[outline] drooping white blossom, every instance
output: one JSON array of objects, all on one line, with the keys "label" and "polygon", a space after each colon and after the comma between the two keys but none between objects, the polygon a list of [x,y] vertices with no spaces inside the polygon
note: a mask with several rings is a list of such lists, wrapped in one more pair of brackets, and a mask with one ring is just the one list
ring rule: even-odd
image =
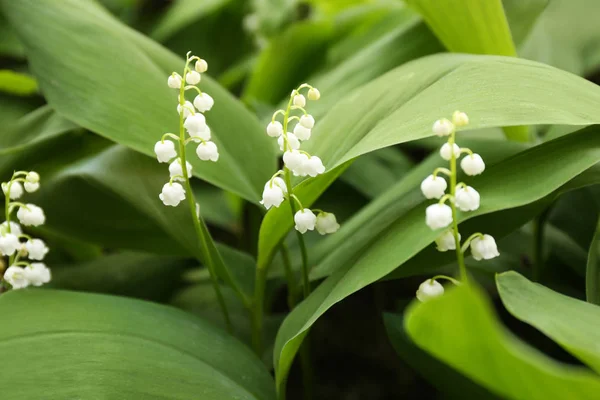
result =
[{"label": "drooping white blossom", "polygon": [[472,176],[481,174],[485,169],[485,164],[482,158],[479,154],[473,153],[475,154],[465,156],[461,161],[461,167],[466,174]]},{"label": "drooping white blossom", "polygon": [[[445,143],[440,149],[440,156],[445,160],[450,161],[452,156],[451,148],[449,143]],[[455,158],[459,158],[461,151],[460,147],[456,144],[454,143],[452,147],[454,154]]]},{"label": "drooping white blossom", "polygon": [[299,124],[304,127],[308,129],[312,129],[314,127],[315,121],[314,117],[308,114],[304,115],[302,115],[299,120]]},{"label": "drooping white blossom", "polygon": [[199,144],[196,150],[196,153],[200,159],[200,160],[205,161],[209,160],[214,162],[218,161],[219,155],[218,149],[215,143],[211,141],[206,141]]},{"label": "drooping white blossom", "polygon": [[317,231],[322,235],[335,233],[339,230],[340,226],[334,214],[332,213],[322,212],[317,215],[315,226]]},{"label": "drooping white blossom", "polygon": [[[281,135],[277,140],[279,147],[281,151],[288,150],[291,148],[293,150],[298,150],[300,147],[300,142],[295,134],[288,132],[287,135]],[[287,136],[287,146],[284,150],[285,140],[284,140]]]},{"label": "drooping white blossom", "polygon": [[299,107],[305,107],[306,103],[306,98],[301,94],[296,94],[293,98],[293,105]]},{"label": "drooping white blossom", "polygon": [[191,85],[195,85],[199,83],[201,80],[201,74],[196,71],[189,71],[186,75],[186,82]]},{"label": "drooping white blossom", "polygon": [[45,214],[41,208],[33,204],[27,204],[18,208],[17,217],[22,225],[29,226],[38,226],[44,224],[45,220]]},{"label": "drooping white blossom", "polygon": [[308,95],[308,99],[312,101],[316,101],[320,99],[320,93],[318,89],[316,88],[310,88],[307,95]]},{"label": "drooping white blossom", "polygon": [[17,199],[21,197],[23,193],[23,187],[21,183],[17,181],[13,181],[12,183],[6,182],[1,184],[2,190],[5,195],[9,194],[8,193],[7,194],[10,185],[10,195],[9,195],[10,199]]},{"label": "drooping white blossom", "polygon": [[208,69],[208,64],[205,60],[201,59],[198,59],[195,64],[195,70],[199,73],[203,73],[207,71]]},{"label": "drooping white blossom", "polygon": [[469,118],[467,114],[463,112],[457,111],[455,111],[452,116],[452,120],[453,124],[457,127],[461,127],[465,126],[469,124]]},{"label": "drooping white blossom", "polygon": [[303,141],[308,140],[310,139],[311,135],[311,129],[307,128],[299,123],[295,125],[293,132],[296,136],[299,139]]},{"label": "drooping white blossom", "polygon": [[450,206],[443,204],[436,203],[431,205],[426,208],[426,224],[432,229],[437,229],[444,228],[452,223],[452,210]]},{"label": "drooping white blossom", "polygon": [[284,163],[286,167],[292,171],[292,172],[301,170],[303,166],[304,162],[308,160],[308,156],[305,154],[297,150],[289,150],[284,153],[283,158]]},{"label": "drooping white blossom", "polygon": [[470,245],[473,258],[478,261],[484,259],[486,260],[494,258],[500,255],[498,251],[496,242],[492,236],[485,233],[482,237],[478,236],[471,241]]},{"label": "drooping white blossom", "polygon": [[267,132],[268,136],[273,137],[278,137],[282,135],[283,135],[283,128],[282,124],[278,121],[271,121],[267,126]]},{"label": "drooping white blossom", "polygon": [[[174,178],[172,179],[179,181],[184,181],[182,166],[181,162],[181,158],[176,158],[169,166],[170,178]],[[190,177],[192,173],[192,165],[188,162],[186,161],[187,172],[187,176]]]},{"label": "drooping white blossom", "polygon": [[473,188],[469,186],[464,187],[462,186],[457,186],[455,190],[455,203],[458,208],[462,211],[473,211],[478,209],[480,205],[480,196],[478,192]]},{"label": "drooping white blossom", "polygon": [[190,116],[194,114],[194,107],[192,103],[186,100],[183,106],[179,104],[177,106],[177,113],[181,113],[183,109],[183,114],[184,118],[188,118]]},{"label": "drooping white blossom", "polygon": [[195,136],[197,133],[205,131],[207,127],[206,122],[204,115],[200,113],[194,114],[185,119],[184,126],[190,135],[191,136]]},{"label": "drooping white blossom", "polygon": [[316,156],[312,156],[307,159],[309,160],[304,161],[302,167],[303,171],[301,172],[313,177],[315,177],[320,174],[324,173],[325,169],[321,159]]},{"label": "drooping white blossom", "polygon": [[21,246],[17,235],[13,233],[5,233],[2,235],[0,235],[0,253],[5,256],[10,256],[14,254]]},{"label": "drooping white blossom", "polygon": [[422,181],[420,188],[423,194],[427,199],[431,199],[435,198],[437,199],[441,198],[444,194],[447,187],[447,183],[445,179],[439,176],[430,175]]},{"label": "drooping white blossom", "polygon": [[[19,224],[15,222],[11,221],[10,222],[10,233],[11,233],[18,236],[22,234],[22,230]],[[0,226],[0,232],[1,234],[8,233],[8,225],[7,221],[4,221]]]},{"label": "drooping white blossom", "polygon": [[437,281],[433,279],[428,279],[420,285],[416,293],[417,299],[422,302],[425,302],[434,298],[442,296],[444,293],[444,287]]},{"label": "drooping white blossom", "polygon": [[211,131],[209,126],[207,125],[204,130],[200,131],[192,132],[188,133],[194,142],[199,143],[203,141],[207,141],[211,140]]},{"label": "drooping white blossom", "polygon": [[442,119],[435,121],[435,122],[432,128],[433,131],[436,135],[441,137],[450,135],[454,130],[455,128],[451,121],[447,119]]},{"label": "drooping white blossom", "polygon": [[23,186],[28,193],[32,193],[38,190],[40,186],[40,184],[39,183],[35,183],[29,182],[26,181]]},{"label": "drooping white blossom", "polygon": [[296,212],[294,216],[295,225],[295,229],[299,231],[300,233],[304,233],[308,230],[314,230],[317,218],[313,212],[309,209],[305,208]]},{"label": "drooping white blossom", "polygon": [[33,260],[43,260],[45,256],[49,250],[44,241],[40,239],[32,239],[25,242],[24,247],[28,253],[28,257]]},{"label": "drooping white blossom", "polygon": [[182,81],[182,77],[178,74],[176,73],[174,73],[168,77],[168,86],[171,88],[176,89],[180,89]]},{"label": "drooping white blossom", "polygon": [[163,141],[158,141],[154,147],[154,151],[157,157],[158,162],[163,163],[169,162],[172,159],[178,155],[176,151],[174,142],[168,140]]},{"label": "drooping white blossom", "polygon": [[26,182],[35,183],[39,183],[40,179],[40,175],[36,172],[35,171],[32,171],[28,172],[25,178]]},{"label": "drooping white blossom", "polygon": [[24,268],[25,276],[31,285],[36,286],[40,286],[51,281],[51,273],[49,268],[43,263],[31,263],[30,265]]},{"label": "drooping white blossom", "polygon": [[182,185],[176,182],[171,183],[167,183],[163,186],[162,191],[159,195],[160,200],[167,206],[177,206],[181,201],[185,199],[185,190]]},{"label": "drooping white blossom", "polygon": [[[443,252],[450,250],[456,250],[456,242],[452,230],[448,229],[443,233],[435,239],[436,247],[438,251]],[[461,236],[459,232],[459,241]]]},{"label": "drooping white blossom", "polygon": [[203,113],[210,110],[213,106],[214,104],[214,100],[211,96],[206,93],[201,93],[203,94],[198,94],[195,98],[193,102],[194,105],[198,111]]},{"label": "drooping white blossom", "polygon": [[287,189],[286,185],[283,179],[279,177],[276,177],[266,183],[263,192],[262,199],[260,202],[267,210],[273,207],[279,207],[284,200]]},{"label": "drooping white blossom", "polygon": [[26,275],[25,269],[18,266],[10,266],[5,272],[3,277],[5,281],[11,284],[12,288],[16,290],[19,289],[26,288],[30,283]]}]

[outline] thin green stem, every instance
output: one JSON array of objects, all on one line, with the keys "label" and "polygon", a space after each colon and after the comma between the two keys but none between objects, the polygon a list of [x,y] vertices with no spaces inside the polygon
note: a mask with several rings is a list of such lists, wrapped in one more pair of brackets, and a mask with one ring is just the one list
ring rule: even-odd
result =
[{"label": "thin green stem", "polygon": [[[181,164],[187,195],[188,202],[196,234],[201,248],[201,253],[206,257],[204,261],[208,269],[212,284],[216,294],[225,322],[228,332],[232,334],[233,330],[226,304],[220,289],[213,258],[208,244],[208,240],[202,227],[201,222],[204,226],[204,221],[201,221],[201,216],[196,214],[196,201],[192,189],[187,169],[185,145],[184,112],[179,113],[180,119],[179,124],[180,132],[179,148]],[[189,59],[186,61],[179,97],[179,104],[183,107],[185,100],[185,80],[188,69]]]},{"label": "thin green stem", "polygon": [[293,271],[290,258],[289,252],[286,243],[281,243],[280,250],[284,267],[285,274],[288,288],[288,292],[287,301],[290,311],[295,308],[296,304],[296,278]]},{"label": "thin green stem", "polygon": [[[460,272],[461,281],[466,282],[468,281],[468,276],[464,260],[464,255],[461,249],[459,232],[458,228],[457,211],[456,206],[454,201],[449,201],[452,212],[452,229],[454,238],[456,245],[456,254]],[[451,151],[450,168],[451,173],[450,178],[450,194],[451,200],[455,198],[456,185],[457,181],[457,162],[455,153]],[[454,147],[456,131],[453,131],[448,141],[450,148]]]}]

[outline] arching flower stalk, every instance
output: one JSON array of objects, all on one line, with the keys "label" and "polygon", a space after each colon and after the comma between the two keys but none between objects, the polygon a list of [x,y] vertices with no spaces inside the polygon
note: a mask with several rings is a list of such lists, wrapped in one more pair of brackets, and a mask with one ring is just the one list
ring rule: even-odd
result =
[{"label": "arching flower stalk", "polygon": [[[218,299],[228,330],[232,331],[232,326],[216,273],[216,263],[210,250],[209,243],[208,231],[199,211],[199,207],[192,190],[190,181],[192,174],[192,166],[186,159],[186,146],[192,143],[196,145],[196,153],[199,159],[203,161],[217,162],[219,158],[218,146],[212,140],[211,130],[207,124],[204,113],[211,110],[214,104],[213,98],[209,94],[202,92],[196,85],[202,80],[202,74],[207,71],[208,65],[206,61],[188,52],[186,56],[186,61],[182,76],[174,72],[167,78],[168,87],[178,90],[178,103],[176,109],[179,116],[179,134],[165,133],[155,145],[154,150],[158,161],[162,163],[169,163],[169,168],[170,179],[163,187],[159,197],[165,205],[175,207],[179,205],[181,201],[187,199],[195,230],[202,254],[202,261],[209,271],[212,283]],[[185,93],[191,90],[197,94],[192,102],[185,100]],[[189,65],[194,61],[194,69]]]},{"label": "arching flower stalk", "polygon": [[[469,119],[466,113],[458,111],[453,113],[452,120],[441,119],[435,122],[433,126],[433,132],[440,137],[448,137],[447,143],[440,148],[440,156],[445,160],[449,161],[449,168],[438,168],[421,183],[421,190],[426,199],[440,199],[437,203],[428,206],[426,210],[426,224],[433,230],[444,229],[435,241],[438,251],[455,250],[460,272],[461,281],[465,282],[469,279],[464,261],[464,253],[470,248],[474,260],[491,259],[499,255],[496,243],[492,236],[478,232],[472,235],[461,244],[461,236],[458,229],[457,211],[468,212],[477,210],[480,205],[480,194],[472,187],[462,182],[457,183],[457,162],[461,156],[465,155],[461,160],[460,165],[464,173],[470,176],[478,175],[484,172],[485,164],[481,156],[466,148],[461,148],[456,142],[456,129],[468,125]],[[444,291],[443,287],[435,279],[440,278],[449,280],[457,285],[457,280],[444,276],[437,276],[422,283],[417,292],[417,298],[422,302],[442,295]],[[450,192],[446,193],[448,186],[444,174],[449,180]]]},{"label": "arching flower stalk", "polygon": [[16,290],[25,288],[29,286],[40,286],[51,281],[51,273],[44,263],[35,261],[42,261],[49,250],[43,240],[35,238],[23,233],[21,225],[11,220],[11,216],[16,209],[16,215],[20,223],[25,226],[38,226],[45,223],[45,215],[43,209],[33,204],[14,201],[21,197],[26,192],[31,193],[37,191],[40,185],[40,175],[33,171],[16,171],[10,181],[1,184],[2,189],[5,196],[5,212],[6,220],[0,226],[0,254],[8,258],[8,268],[3,272],[2,283],[2,290],[12,289]]}]

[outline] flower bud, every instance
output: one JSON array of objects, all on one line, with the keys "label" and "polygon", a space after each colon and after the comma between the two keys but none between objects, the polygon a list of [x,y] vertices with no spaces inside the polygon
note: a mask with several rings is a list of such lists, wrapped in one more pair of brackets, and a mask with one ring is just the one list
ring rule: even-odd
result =
[{"label": "flower bud", "polygon": [[462,211],[473,211],[478,209],[480,205],[480,196],[478,192],[470,186],[462,187],[457,186],[455,192],[455,203],[458,208]]},{"label": "flower bud", "polygon": [[27,193],[32,193],[38,190],[40,186],[40,184],[38,183],[25,182],[24,185],[25,191],[29,192]]},{"label": "flower bud", "polygon": [[206,124],[206,120],[203,114],[199,113],[194,114],[185,119],[184,126],[190,135],[190,136],[194,136],[195,133],[201,132],[205,131],[207,126]]},{"label": "flower bud", "polygon": [[299,231],[300,233],[304,233],[308,230],[314,230],[316,222],[316,217],[314,213],[309,209],[298,210],[294,216],[295,225],[295,229]]},{"label": "flower bud", "polygon": [[309,158],[305,154],[301,153],[297,150],[289,150],[284,153],[283,158],[284,163],[287,168],[293,171],[301,168],[303,164]]},{"label": "flower bud", "polygon": [[[440,156],[445,160],[450,161],[452,156],[450,145],[449,143],[446,143],[441,147],[440,152]],[[456,144],[455,145],[454,143],[452,148],[454,153],[455,158],[459,158],[461,151],[460,147]]]},{"label": "flower bud", "polygon": [[309,140],[311,135],[311,129],[307,128],[299,123],[294,127],[294,131],[293,131],[297,138],[304,141],[305,140]]},{"label": "flower bud", "polygon": [[469,119],[466,113],[458,111],[455,111],[452,116],[452,120],[453,124],[457,127],[461,127],[465,126],[469,124]]},{"label": "flower bud", "polygon": [[416,293],[416,296],[419,301],[424,302],[443,295],[444,293],[444,288],[440,283],[433,279],[428,279],[420,285]]},{"label": "flower bud", "polygon": [[435,198],[437,199],[441,198],[444,194],[447,187],[447,183],[445,179],[438,176],[430,175],[424,179],[421,184],[421,190],[423,194],[427,199],[431,199]]},{"label": "flower bud", "polygon": [[[450,250],[456,250],[456,242],[452,230],[448,229],[443,233],[435,239],[436,247],[438,251],[443,252]],[[459,241],[461,236],[459,232]]]},{"label": "flower bud", "polygon": [[[300,147],[300,143],[297,137],[297,136],[292,133],[288,132],[287,135],[281,135],[278,139],[277,141],[279,145],[279,147],[281,151],[288,150],[298,150]],[[287,137],[287,147],[288,148],[284,149],[284,138]]]},{"label": "flower bud", "polygon": [[337,232],[340,226],[336,219],[335,215],[332,213],[322,212],[317,215],[316,222],[315,226],[320,235],[331,234]]},{"label": "flower bud", "polygon": [[282,135],[283,133],[283,128],[282,124],[278,121],[273,121],[268,124],[267,128],[267,132],[268,136],[273,137],[278,137]]},{"label": "flower bud", "polygon": [[293,105],[299,107],[305,107],[306,103],[306,101],[305,97],[301,94],[296,94],[293,99]]},{"label": "flower bud", "polygon": [[320,99],[320,93],[318,89],[314,88],[310,88],[307,95],[308,95],[308,99],[312,101],[316,101]]},{"label": "flower bud", "polygon": [[40,176],[37,172],[33,171],[29,171],[31,172],[28,172],[25,178],[26,181],[32,183],[38,183],[40,180]]},{"label": "flower bud", "polygon": [[448,205],[436,203],[436,204],[431,205],[426,208],[426,224],[433,230],[437,229],[444,228],[451,224],[453,220],[452,217],[452,209]]},{"label": "flower bud", "polygon": [[310,115],[306,114],[308,115],[302,115],[299,120],[299,124],[304,127],[308,129],[312,129],[314,126],[315,122],[314,118]]},{"label": "flower bud", "polygon": [[196,61],[195,66],[195,70],[199,73],[203,73],[207,71],[208,69],[208,65],[206,61],[202,59],[200,59]]},{"label": "flower bud", "polygon": [[[181,160],[181,158],[176,158],[169,166],[170,178],[176,181],[184,181]],[[191,177],[192,171],[192,165],[186,161],[187,173],[188,178]]]},{"label": "flower bud", "polygon": [[215,143],[211,141],[206,141],[199,144],[196,150],[198,157],[203,161],[207,161],[209,160],[214,162],[218,161],[219,156],[218,149]]},{"label": "flower bud", "polygon": [[8,189],[10,184],[10,193],[9,198],[15,200],[13,199],[17,199],[21,197],[23,193],[23,187],[21,183],[17,181],[13,181],[12,183],[8,182],[2,183],[1,186],[2,190],[5,195],[7,195]]},{"label": "flower bud", "polygon": [[191,102],[187,101],[186,100],[184,104],[182,107],[179,103],[177,106],[177,113],[181,113],[183,109],[183,114],[184,118],[188,118],[191,115],[193,115],[194,109],[194,107]]},{"label": "flower bud", "polygon": [[159,195],[160,200],[167,206],[177,206],[181,201],[185,199],[185,190],[181,184],[175,182],[171,183],[167,183],[163,186],[162,191]]},{"label": "flower bud", "polygon": [[448,136],[453,132],[455,128],[453,124],[447,119],[442,119],[435,121],[435,122],[432,128],[433,132],[434,133],[438,136],[442,137],[443,136]]},{"label": "flower bud", "polygon": [[482,158],[479,154],[473,153],[475,154],[465,156],[461,161],[461,167],[466,174],[472,176],[481,174],[485,169],[485,164]]},{"label": "flower bud", "polygon": [[201,80],[201,74],[196,71],[189,71],[186,75],[186,82],[191,85],[195,85],[199,83]]},{"label": "flower bud", "polygon": [[182,81],[182,77],[178,74],[176,73],[174,73],[168,77],[168,86],[171,88],[176,89],[180,89]]}]

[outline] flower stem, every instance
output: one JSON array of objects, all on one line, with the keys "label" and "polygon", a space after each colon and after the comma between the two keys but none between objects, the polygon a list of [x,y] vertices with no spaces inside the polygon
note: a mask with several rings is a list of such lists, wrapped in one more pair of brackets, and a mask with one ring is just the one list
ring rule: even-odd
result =
[{"label": "flower stem", "polygon": [[[449,202],[452,210],[452,229],[455,242],[457,260],[459,267],[461,281],[466,282],[468,281],[468,276],[464,260],[464,255],[461,249],[459,232],[458,228],[457,213],[455,202],[452,200]],[[452,150],[451,154],[450,165],[451,176],[450,174],[450,195],[453,200],[455,198],[456,185],[457,181],[457,161],[456,156]],[[453,131],[448,141],[450,148],[454,148],[456,131]]]},{"label": "flower stem", "polygon": [[[228,332],[232,334],[233,330],[226,304],[220,289],[213,258],[208,243],[207,235],[209,231],[202,229],[201,225],[206,226],[201,216],[196,214],[196,201],[193,193],[187,168],[185,145],[184,112],[179,113],[180,118],[179,125],[180,131],[179,150],[182,170],[187,194],[187,198],[197,238],[200,245],[201,252],[205,259],[203,261],[208,269],[212,284],[220,307],[223,315],[226,327]],[[185,65],[179,96],[179,104],[183,107],[185,100],[185,80],[188,70],[189,58]]]}]

